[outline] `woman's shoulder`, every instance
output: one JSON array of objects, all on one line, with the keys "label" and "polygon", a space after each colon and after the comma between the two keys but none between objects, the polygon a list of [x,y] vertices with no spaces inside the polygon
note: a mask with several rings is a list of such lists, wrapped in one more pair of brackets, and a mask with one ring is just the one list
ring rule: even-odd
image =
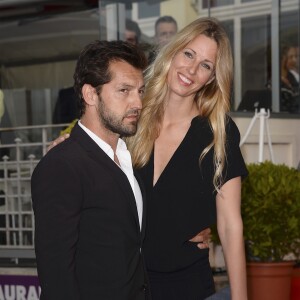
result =
[{"label": "woman's shoulder", "polygon": [[212,132],[210,124],[209,118],[201,116],[197,116],[193,118],[191,122],[191,128],[198,131],[203,131]]},{"label": "woman's shoulder", "polygon": [[[211,139],[213,132],[209,119],[209,118],[198,116],[192,119],[192,128],[196,131],[201,131],[201,133],[206,132]],[[234,120],[228,115],[226,115],[225,124],[225,130],[227,135],[238,138],[240,137],[240,133],[238,128]]]},{"label": "woman's shoulder", "polygon": [[201,143],[204,141],[209,142],[213,139],[213,132],[208,118],[200,116],[197,116],[192,119],[191,125],[191,129],[190,131],[193,137],[197,139],[200,139]]},{"label": "woman's shoulder", "polygon": [[238,128],[238,127],[233,119],[228,115],[227,114],[226,127],[226,133],[229,138],[241,139],[240,138],[240,132]]}]

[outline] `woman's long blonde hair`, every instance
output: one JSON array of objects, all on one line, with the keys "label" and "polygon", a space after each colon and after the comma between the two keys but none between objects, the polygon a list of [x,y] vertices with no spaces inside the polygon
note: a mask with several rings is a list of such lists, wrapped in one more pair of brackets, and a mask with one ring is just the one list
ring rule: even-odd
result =
[{"label": "woman's long blonde hair", "polygon": [[216,41],[218,47],[215,68],[215,79],[210,83],[202,88],[195,96],[195,100],[199,110],[199,116],[208,118],[212,129],[214,138],[211,144],[208,145],[200,155],[200,162],[212,147],[214,147],[214,160],[215,172],[213,182],[216,190],[219,191],[222,181],[222,173],[225,165],[226,155],[225,147],[226,141],[226,134],[225,129],[227,117],[230,106],[231,87],[233,74],[233,64],[230,43],[226,33],[215,18],[201,18],[194,21],[177,33],[170,43],[160,50],[155,60],[147,70],[145,75],[146,87],[145,95],[143,101],[143,108],[138,128],[136,135],[127,140],[129,149],[132,155],[133,165],[137,168],[141,168],[148,162],[153,149],[154,143],[159,135],[165,107],[165,102],[168,89],[167,78],[171,63],[174,56],[180,51],[185,48],[187,44],[197,37],[202,34]]}]

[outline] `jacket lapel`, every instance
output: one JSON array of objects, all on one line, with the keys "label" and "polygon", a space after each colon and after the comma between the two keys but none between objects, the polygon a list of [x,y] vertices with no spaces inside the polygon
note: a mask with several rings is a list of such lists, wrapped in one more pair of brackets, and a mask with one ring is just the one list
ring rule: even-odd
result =
[{"label": "jacket lapel", "polygon": [[130,206],[132,211],[139,231],[140,229],[135,198],[130,184],[126,175],[116,163],[95,143],[82,129],[77,123],[72,130],[70,138],[75,139],[77,143],[81,145],[87,153],[95,162],[99,164],[107,170],[112,176],[115,180],[119,188],[121,189],[128,200]]}]

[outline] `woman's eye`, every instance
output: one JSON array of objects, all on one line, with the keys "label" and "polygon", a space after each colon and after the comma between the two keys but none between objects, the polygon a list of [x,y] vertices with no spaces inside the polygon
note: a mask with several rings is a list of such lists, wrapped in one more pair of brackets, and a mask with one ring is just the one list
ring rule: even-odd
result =
[{"label": "woman's eye", "polygon": [[211,66],[207,64],[203,63],[202,66],[208,70],[211,70]]},{"label": "woman's eye", "polygon": [[121,89],[121,91],[120,89],[121,93],[128,93],[128,89]]},{"label": "woman's eye", "polygon": [[188,52],[189,51],[184,51],[184,55],[189,58],[193,58],[193,57],[192,53]]}]

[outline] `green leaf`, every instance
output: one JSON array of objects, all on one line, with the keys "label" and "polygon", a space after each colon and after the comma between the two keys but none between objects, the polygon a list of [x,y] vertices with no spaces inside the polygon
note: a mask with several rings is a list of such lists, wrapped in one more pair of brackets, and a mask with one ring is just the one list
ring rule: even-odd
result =
[{"label": "green leaf", "polygon": [[247,243],[248,253],[263,261],[269,261],[274,260],[278,261],[282,260],[285,255],[293,253],[300,259],[300,198],[300,171],[282,164],[274,164],[268,161],[261,163],[247,165],[249,173],[248,177],[243,181],[241,194],[242,200],[241,211],[244,224],[244,237]]}]

